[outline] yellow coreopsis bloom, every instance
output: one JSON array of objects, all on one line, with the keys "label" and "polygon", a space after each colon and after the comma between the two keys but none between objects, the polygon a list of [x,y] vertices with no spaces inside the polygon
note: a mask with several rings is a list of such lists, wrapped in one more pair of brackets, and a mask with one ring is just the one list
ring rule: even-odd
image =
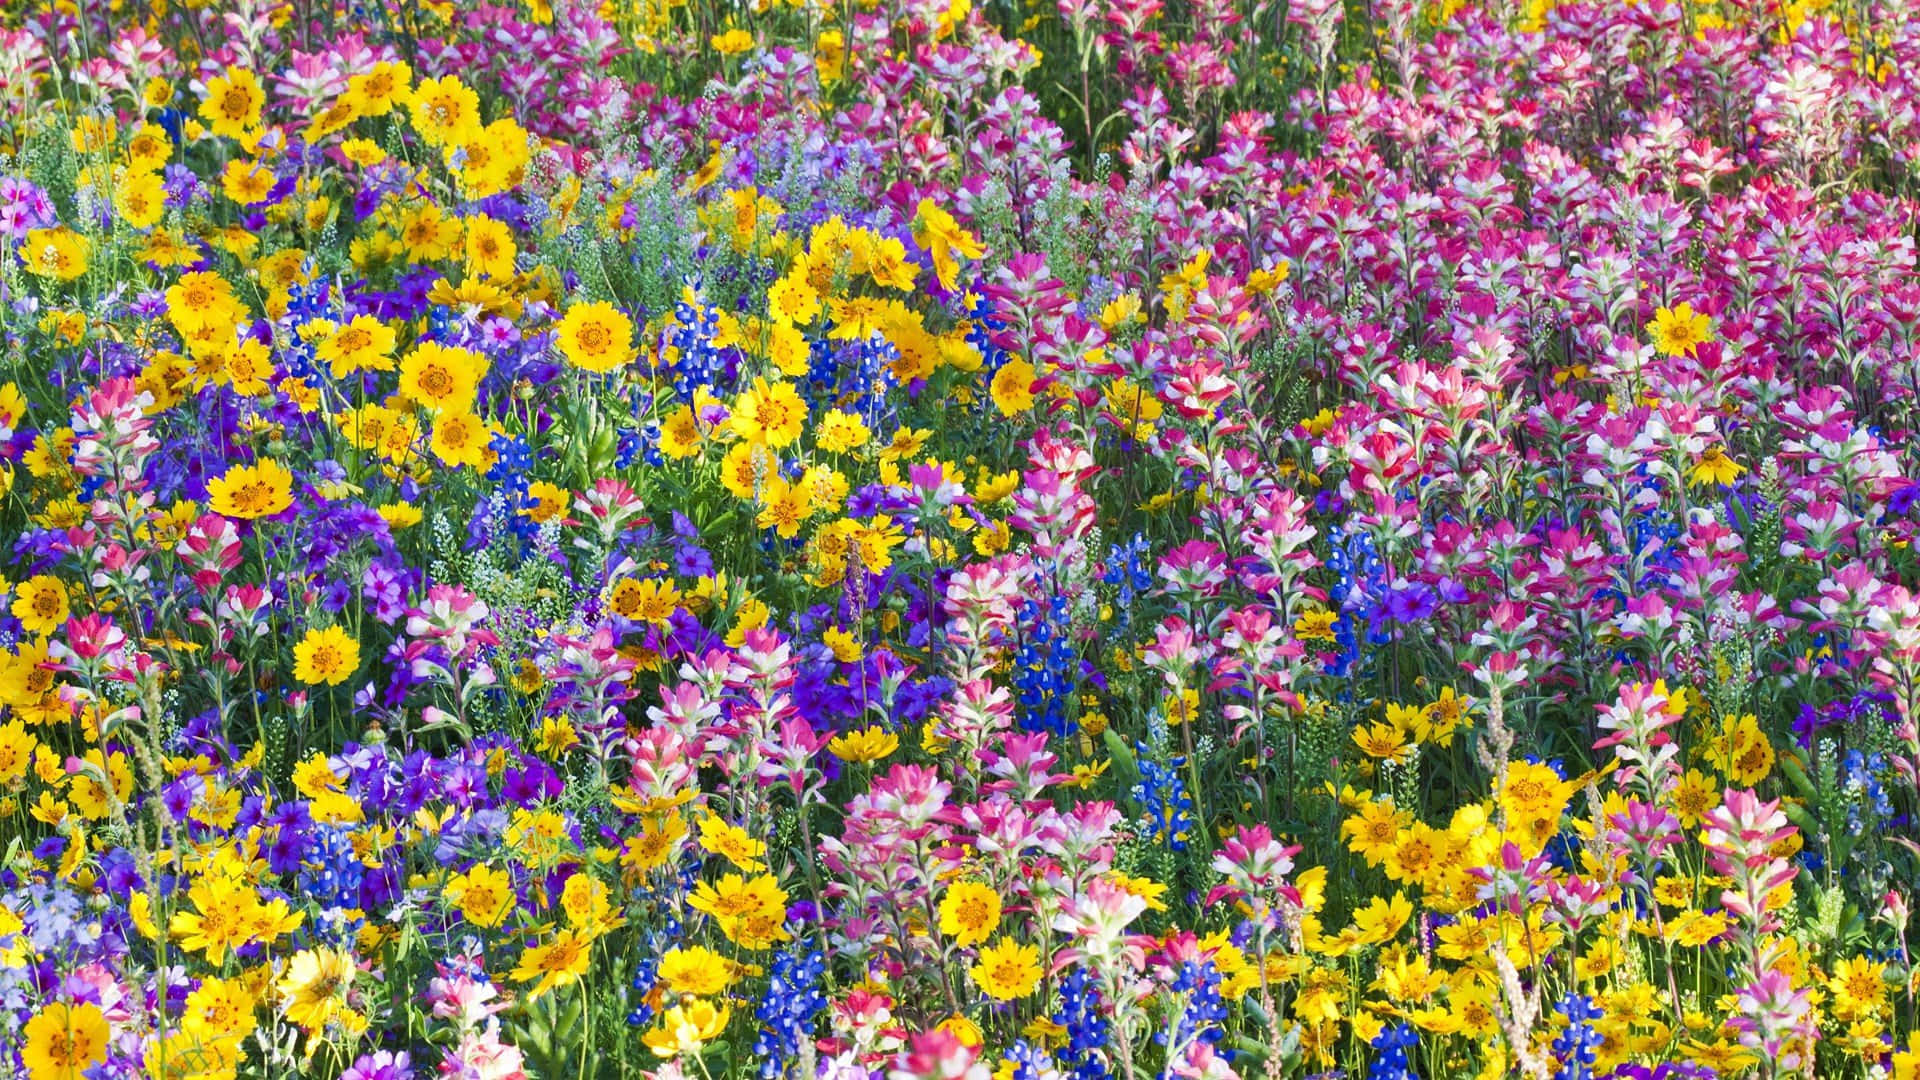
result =
[{"label": "yellow coreopsis bloom", "polygon": [[938,908],[940,932],[961,947],[969,947],[985,941],[999,926],[1002,913],[1002,902],[998,892],[985,884],[973,881],[961,881],[949,887]]},{"label": "yellow coreopsis bloom", "polygon": [[207,93],[198,110],[199,116],[210,124],[210,132],[217,137],[242,138],[261,124],[261,110],[265,102],[265,94],[257,76],[245,68],[230,66],[224,74],[207,81]]},{"label": "yellow coreopsis bloom", "polygon": [[750,32],[740,28],[733,28],[710,37],[710,43],[715,50],[725,56],[730,56],[745,52],[753,47],[754,40]]},{"label": "yellow coreopsis bloom", "polygon": [[470,870],[448,880],[444,892],[445,902],[459,910],[468,922],[486,928],[499,927],[513,910],[516,899],[511,877],[506,873],[478,863]]},{"label": "yellow coreopsis bloom", "polygon": [[553,990],[574,983],[587,970],[593,938],[573,929],[559,932],[551,944],[531,947],[524,951],[511,975],[515,981],[536,983],[527,995],[530,1002]]},{"label": "yellow coreopsis bloom", "polygon": [[951,292],[957,288],[958,255],[977,260],[986,253],[975,237],[960,226],[950,214],[927,199],[922,199],[917,206],[913,226],[914,242],[927,252],[933,264],[937,280],[944,290]]},{"label": "yellow coreopsis bloom", "polygon": [[749,443],[778,449],[790,445],[799,438],[808,415],[807,405],[790,383],[759,378],[735,399],[729,422],[731,430]]},{"label": "yellow coreopsis bloom", "polygon": [[19,251],[27,270],[36,275],[62,281],[70,281],[83,275],[88,267],[89,242],[77,232],[63,226],[30,230]]},{"label": "yellow coreopsis bloom", "polygon": [[208,483],[209,505],[214,513],[233,518],[254,519],[278,514],[292,505],[292,474],[276,461],[264,458],[252,465],[231,467],[224,474]]},{"label": "yellow coreopsis bloom", "polygon": [[1038,985],[1042,974],[1039,949],[1035,946],[1021,944],[1010,938],[1004,938],[982,951],[978,960],[969,970],[977,986],[989,997],[1002,1002],[1015,1000],[1031,994]]},{"label": "yellow coreopsis bloom", "polygon": [[673,947],[662,955],[657,970],[657,977],[672,994],[689,994],[702,997],[713,996],[724,992],[735,979],[734,965],[720,954],[703,946]]},{"label": "yellow coreopsis bloom", "polygon": [[766,870],[766,865],[762,860],[768,850],[765,843],[751,836],[742,828],[717,817],[709,816],[700,821],[698,842],[703,849],[710,853],[722,856],[742,871],[758,873]]},{"label": "yellow coreopsis bloom", "polygon": [[643,1040],[657,1056],[668,1058],[695,1051],[724,1032],[731,1015],[730,1010],[724,1006],[716,1006],[707,1001],[697,999],[687,1003],[673,1006],[664,1013],[659,1024],[644,1035]]},{"label": "yellow coreopsis bloom", "polygon": [[340,626],[331,626],[323,629],[309,629],[302,641],[295,647],[295,678],[310,685],[339,685],[351,677],[357,669],[360,661],[360,645]]},{"label": "yellow coreopsis bloom", "polygon": [[69,613],[69,594],[65,585],[58,578],[45,574],[38,574],[21,583],[15,588],[10,610],[28,632],[39,635],[49,634],[63,626]]},{"label": "yellow coreopsis bloom", "polygon": [[634,325],[631,319],[608,302],[575,303],[557,326],[557,346],[570,365],[589,372],[602,373],[614,371],[631,363],[635,354],[633,342]]},{"label": "yellow coreopsis bloom", "polygon": [[1709,446],[1700,456],[1688,474],[1692,484],[1699,485],[1711,483],[1721,487],[1729,487],[1745,471],[1744,467],[1727,455],[1722,445]]},{"label": "yellow coreopsis bloom", "polygon": [[431,147],[464,141],[470,132],[478,127],[480,115],[478,95],[455,75],[447,75],[440,78],[424,80],[411,91],[406,100],[414,128],[424,142]]},{"label": "yellow coreopsis bloom", "polygon": [[1668,356],[1687,355],[1711,337],[1711,320],[1707,315],[1695,312],[1689,303],[1683,302],[1672,308],[1660,308],[1646,328],[1656,349]]},{"label": "yellow coreopsis bloom", "polygon": [[293,956],[286,973],[277,985],[284,1013],[288,1020],[309,1032],[316,1032],[346,1012],[346,994],[356,970],[351,953],[344,950],[322,947],[300,951]]},{"label": "yellow coreopsis bloom", "polygon": [[24,1038],[20,1056],[30,1080],[79,1080],[85,1071],[107,1058],[110,1027],[101,1008],[91,1004],[72,1005],[56,1001],[29,1020],[22,1031]]},{"label": "yellow coreopsis bloom", "polygon": [[829,742],[828,749],[838,758],[849,763],[864,763],[880,760],[892,754],[899,746],[899,736],[876,726],[871,726],[861,730],[847,732],[837,736]]}]

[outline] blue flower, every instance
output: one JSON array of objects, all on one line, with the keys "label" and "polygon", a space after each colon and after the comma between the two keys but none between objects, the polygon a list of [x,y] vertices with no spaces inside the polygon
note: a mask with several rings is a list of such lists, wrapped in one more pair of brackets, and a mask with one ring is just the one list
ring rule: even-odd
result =
[{"label": "blue flower", "polygon": [[1552,1042],[1551,1047],[1559,1067],[1554,1080],[1592,1080],[1596,1049],[1602,1039],[1591,1023],[1605,1014],[1591,999],[1581,994],[1568,994],[1555,1010],[1567,1021],[1566,1026]]},{"label": "blue flower", "polygon": [[1062,981],[1060,988],[1060,1006],[1053,1016],[1053,1022],[1065,1029],[1065,1044],[1058,1056],[1072,1080],[1106,1080],[1110,1073],[1104,1056],[1109,1037],[1109,1026],[1105,1017],[1100,993],[1085,968],[1075,968]]},{"label": "blue flower", "polygon": [[1409,1024],[1401,1023],[1383,1029],[1370,1044],[1380,1054],[1369,1067],[1369,1080],[1417,1080],[1417,1074],[1412,1070],[1409,1054],[1418,1047],[1417,1035]]},{"label": "blue flower", "polygon": [[821,987],[825,966],[824,954],[801,941],[773,957],[767,989],[754,1013],[762,1026],[751,1053],[760,1063],[760,1078],[768,1080],[787,1076],[797,1062],[800,1045],[812,1037],[816,1018],[828,1002]]}]

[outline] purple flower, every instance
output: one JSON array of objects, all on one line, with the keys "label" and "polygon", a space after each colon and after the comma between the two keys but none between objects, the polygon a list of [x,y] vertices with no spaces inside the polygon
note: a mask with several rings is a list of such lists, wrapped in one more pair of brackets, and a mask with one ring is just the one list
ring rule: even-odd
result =
[{"label": "purple flower", "polygon": [[0,177],[0,234],[15,240],[23,239],[29,230],[53,225],[57,219],[53,206],[43,190],[29,181],[14,177]]},{"label": "purple flower", "polygon": [[375,619],[384,625],[393,625],[406,612],[408,591],[403,570],[396,569],[383,562],[369,563],[363,574],[361,588],[362,595]]},{"label": "purple flower", "polygon": [[1386,616],[1394,622],[1409,624],[1423,621],[1432,615],[1436,607],[1437,596],[1432,587],[1419,583],[1401,580],[1389,586],[1384,597],[1384,608]]},{"label": "purple flower", "polygon": [[408,1053],[404,1052],[378,1051],[360,1057],[341,1075],[340,1080],[411,1080],[414,1075]]},{"label": "purple flower", "polygon": [[529,805],[544,799],[556,798],[564,791],[564,784],[551,767],[537,760],[529,760],[524,768],[506,770],[501,798],[510,804]]}]

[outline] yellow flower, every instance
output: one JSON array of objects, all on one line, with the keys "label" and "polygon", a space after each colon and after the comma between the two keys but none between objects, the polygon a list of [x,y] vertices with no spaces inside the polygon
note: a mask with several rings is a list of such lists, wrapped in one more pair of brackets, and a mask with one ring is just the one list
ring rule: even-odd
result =
[{"label": "yellow flower", "polygon": [[[72,777],[70,795],[76,809],[89,820],[102,820],[108,816],[111,802],[125,803],[133,793],[133,778],[131,766],[126,755],[116,752],[104,757],[98,748],[87,752],[81,759],[90,768]],[[102,775],[111,785],[111,791],[99,780]]]},{"label": "yellow flower", "polygon": [[768,289],[768,314],[776,320],[798,326],[808,325],[819,314],[821,307],[818,293],[804,275],[789,273],[775,281]]},{"label": "yellow flower", "polygon": [[1873,962],[1863,956],[1852,956],[1841,961],[1835,965],[1827,986],[1832,995],[1831,1012],[1841,1020],[1852,1021],[1878,1016],[1886,1006],[1886,964]]},{"label": "yellow flower", "polygon": [[697,999],[670,1007],[663,1015],[658,1026],[649,1030],[642,1038],[652,1052],[664,1059],[694,1052],[723,1033],[730,1019],[730,1010],[724,1006],[716,1006],[708,1001]]},{"label": "yellow flower", "polygon": [[516,899],[510,875],[478,863],[470,870],[448,880],[443,894],[448,904],[459,909],[466,921],[485,928],[499,927],[513,910]]},{"label": "yellow flower", "polygon": [[1689,911],[1683,913],[1666,926],[1667,938],[1677,944],[1687,947],[1700,947],[1706,945],[1726,932],[1730,925],[1728,917],[1722,912],[1704,913],[1697,911]]},{"label": "yellow flower", "polygon": [[506,279],[514,276],[517,251],[510,228],[504,223],[485,216],[468,219],[466,227],[465,252],[466,268],[470,274],[497,279]]},{"label": "yellow flower", "polygon": [[1711,337],[1711,321],[1709,317],[1695,312],[1689,303],[1683,302],[1673,308],[1659,308],[1646,328],[1656,349],[1668,356],[1690,355],[1696,347]]},{"label": "yellow flower", "polygon": [[992,398],[998,411],[1009,417],[1021,414],[1031,409],[1034,404],[1033,384],[1036,374],[1033,364],[1016,357],[1003,364],[993,377],[990,389]]},{"label": "yellow flower", "polygon": [[444,412],[435,420],[429,445],[435,456],[443,463],[456,467],[464,465],[479,469],[487,468],[492,458],[490,447],[492,435],[483,421],[473,413],[463,409]]},{"label": "yellow flower", "polygon": [[1723,446],[1717,444],[1707,448],[1701,455],[1689,473],[1690,481],[1697,486],[1710,483],[1722,487],[1729,487],[1745,471],[1744,467],[1727,455]]},{"label": "yellow flower", "polygon": [[265,102],[265,94],[256,75],[248,69],[229,66],[225,74],[208,80],[206,98],[200,103],[198,115],[210,124],[211,133],[217,137],[243,138],[261,123],[261,109]]},{"label": "yellow flower", "polygon": [[1146,901],[1148,910],[1155,911],[1164,911],[1169,910],[1162,898],[1167,891],[1167,886],[1144,877],[1137,877],[1116,871],[1110,871],[1106,876],[1108,880],[1130,894]]},{"label": "yellow flower", "polygon": [[79,1080],[85,1071],[106,1059],[111,1031],[101,1008],[91,1004],[70,1005],[64,1002],[54,1002],[28,1021],[23,1030],[24,1040],[20,1055],[30,1080]]},{"label": "yellow flower", "polygon": [[17,586],[10,610],[28,632],[39,635],[49,634],[63,626],[69,614],[69,595],[65,584],[51,575],[38,574]]},{"label": "yellow flower", "polygon": [[392,357],[396,339],[394,331],[378,319],[363,314],[326,336],[317,347],[316,357],[327,365],[334,378],[341,379],[363,370],[388,371],[394,368]]},{"label": "yellow flower", "polygon": [[399,240],[409,260],[417,262],[440,259],[449,256],[461,237],[459,221],[448,217],[436,206],[429,204],[411,209],[402,219],[399,230]]},{"label": "yellow flower", "polygon": [[814,442],[817,448],[828,453],[848,453],[865,445],[871,440],[871,432],[863,419],[856,414],[831,409],[823,415],[815,431]]},{"label": "yellow flower", "polygon": [[52,278],[61,281],[70,281],[84,274],[88,267],[89,242],[78,233],[63,226],[30,230],[19,250],[26,269],[37,276]]},{"label": "yellow flower", "polygon": [[807,404],[789,383],[758,378],[735,399],[729,421],[732,431],[751,444],[768,446],[777,449],[790,445],[799,438],[807,417]]},{"label": "yellow flower", "polygon": [[865,653],[862,642],[851,633],[836,627],[822,631],[822,643],[829,647],[838,661],[842,663],[854,663],[859,661]]},{"label": "yellow flower", "polygon": [[671,994],[688,994],[705,997],[721,994],[731,985],[735,977],[733,965],[723,956],[703,946],[673,947],[661,956],[656,975]]},{"label": "yellow flower", "polygon": [[533,501],[522,512],[537,523],[543,523],[563,516],[572,503],[571,492],[545,481],[536,481],[529,486],[528,497]]},{"label": "yellow flower", "polygon": [[1469,711],[1474,703],[1472,699],[1460,695],[1451,687],[1443,687],[1439,698],[1424,708],[1422,721],[1426,729],[1427,735],[1435,744],[1444,747],[1451,746],[1454,735],[1462,726],[1470,721]]},{"label": "yellow flower", "polygon": [[319,1032],[330,1022],[346,1013],[345,995],[355,971],[352,955],[344,949],[322,948],[302,950],[294,955],[284,976],[276,986],[286,1018],[311,1033]]},{"label": "yellow flower", "polygon": [[242,308],[233,293],[231,284],[223,277],[213,272],[198,271],[183,275],[177,283],[166,290],[168,320],[184,336],[189,338],[229,328],[237,321]]},{"label": "yellow flower", "polygon": [[984,506],[1001,501],[1018,489],[1021,483],[1021,477],[1017,471],[1011,470],[998,474],[980,473],[977,478],[969,483],[970,493],[978,505]]},{"label": "yellow flower", "polygon": [[787,894],[770,875],[749,879],[729,872],[716,883],[700,882],[688,902],[691,907],[713,917],[729,940],[744,948],[763,949],[791,938],[784,928]]},{"label": "yellow flower", "polygon": [[1413,748],[1409,742],[1406,734],[1399,726],[1387,721],[1380,721],[1364,726],[1356,726],[1352,734],[1353,743],[1368,757],[1377,760],[1399,763],[1407,760]]},{"label": "yellow flower", "polygon": [[214,513],[231,518],[256,519],[281,513],[292,505],[292,474],[273,459],[263,458],[253,465],[233,467],[208,483],[209,506]]},{"label": "yellow flower", "polygon": [[978,1048],[984,1043],[984,1034],[976,1023],[964,1015],[956,1014],[948,1017],[936,1025],[936,1029],[952,1035],[964,1045],[970,1048]]},{"label": "yellow flower", "polygon": [[932,433],[932,429],[916,429],[903,426],[896,430],[890,442],[880,450],[879,457],[882,462],[895,462],[912,458],[920,453]]},{"label": "yellow flower", "polygon": [[650,817],[643,820],[640,831],[626,842],[622,864],[628,871],[638,874],[645,874],[666,865],[676,854],[687,833],[684,820],[677,811],[662,818]]},{"label": "yellow flower", "polygon": [[606,884],[588,873],[582,872],[570,875],[562,892],[561,905],[572,925],[582,932],[596,936],[623,924],[624,920],[614,917],[610,893]]},{"label": "yellow flower", "polygon": [[659,579],[638,580],[631,578],[620,578],[609,591],[607,606],[615,614],[625,619],[666,627],[680,604],[681,596],[675,585],[670,581]]},{"label": "yellow flower", "polygon": [[1775,753],[1765,733],[1760,729],[1757,718],[1753,714],[1725,717],[1720,735],[1710,741],[1706,751],[1706,758],[1733,783],[1748,787],[1757,784],[1769,774],[1775,761]]},{"label": "yellow flower", "polygon": [[1498,795],[1499,804],[1511,820],[1518,822],[1557,820],[1572,795],[1574,786],[1563,780],[1551,767],[1541,763],[1521,761],[1510,763],[1502,779]]},{"label": "yellow flower", "polygon": [[529,992],[527,1000],[532,1002],[554,989],[569,985],[587,971],[593,938],[574,930],[563,930],[550,945],[530,947],[523,952],[511,976],[515,981],[536,983]]},{"label": "yellow flower", "polygon": [[1002,914],[1002,901],[997,891],[980,882],[962,881],[951,885],[942,899],[938,911],[940,932],[961,947],[969,947],[985,941],[999,926]]},{"label": "yellow flower", "polygon": [[386,154],[379,144],[370,139],[354,138],[343,142],[340,148],[342,153],[347,159],[364,168],[376,165],[387,159]]},{"label": "yellow flower", "polygon": [[114,194],[114,208],[128,224],[138,229],[150,228],[159,223],[164,215],[166,194],[163,180],[157,172],[141,170],[126,172],[119,181]]},{"label": "yellow flower", "polygon": [[890,755],[898,749],[900,737],[877,726],[871,726],[861,730],[846,732],[832,739],[827,747],[835,756],[848,763],[865,763],[880,760]]},{"label": "yellow flower", "polygon": [[755,873],[763,872],[767,865],[761,860],[768,850],[765,843],[748,835],[745,830],[715,816],[708,816],[700,821],[698,843],[707,852],[722,856],[740,870]]},{"label": "yellow flower", "polygon": [[229,199],[242,206],[252,206],[265,201],[276,183],[276,178],[272,170],[257,162],[237,158],[227,161],[222,173],[222,189]]},{"label": "yellow flower", "polygon": [[471,131],[479,127],[479,96],[452,74],[436,79],[423,80],[407,95],[406,100],[413,126],[424,142],[431,147],[438,147],[444,144],[464,142]]},{"label": "yellow flower", "polygon": [[973,235],[960,227],[950,214],[927,199],[922,199],[917,206],[913,226],[914,242],[929,253],[939,285],[949,293],[956,289],[958,265],[955,253],[976,260],[986,253]]},{"label": "yellow flower", "polygon": [[1039,949],[1035,946],[1019,944],[1010,938],[1003,938],[995,944],[983,950],[969,972],[981,991],[997,1001],[1011,1001],[1030,995],[1038,985],[1042,974]]},{"label": "yellow flower", "polygon": [[244,1038],[257,1028],[255,997],[241,980],[208,977],[188,996],[182,1025],[186,1032],[202,1040]]},{"label": "yellow flower", "polygon": [[589,372],[602,373],[614,371],[631,363],[635,354],[633,342],[634,325],[630,318],[609,303],[597,301],[572,305],[557,327],[558,346],[570,365]]},{"label": "yellow flower", "polygon": [[1446,841],[1446,835],[1417,820],[1396,836],[1392,851],[1388,853],[1384,865],[1387,876],[1393,881],[1424,885],[1431,879],[1439,866]]},{"label": "yellow flower", "polygon": [[360,661],[360,645],[340,626],[331,626],[323,629],[309,629],[301,642],[295,646],[295,677],[308,685],[339,685],[351,677],[357,669]]},{"label": "yellow flower", "polygon": [[392,502],[383,504],[377,508],[377,512],[388,525],[391,531],[397,532],[418,524],[423,520],[423,512],[416,506],[403,502]]},{"label": "yellow flower", "polygon": [[1694,769],[1688,769],[1685,775],[1670,792],[1671,807],[1683,828],[1691,829],[1699,824],[1705,816],[1720,805],[1721,799],[1719,791],[1712,778]]},{"label": "yellow flower", "polygon": [[422,342],[403,359],[400,366],[399,392],[421,406],[434,410],[471,410],[477,396],[478,385],[488,366],[486,358],[478,353],[462,347],[442,345],[436,342]]},{"label": "yellow flower", "polygon": [[[563,716],[550,715],[542,719],[536,743],[537,750],[545,756],[556,759],[580,743],[578,732],[572,722]],[[533,670],[537,675],[537,666]]]},{"label": "yellow flower", "polygon": [[[410,89],[411,69],[406,63],[397,61],[384,61],[374,65],[370,70],[350,77],[347,91],[340,99],[353,116],[377,117],[387,115],[407,98]],[[363,142],[367,140],[349,140]]]},{"label": "yellow flower", "polygon": [[447,164],[454,172],[467,199],[483,199],[506,192],[522,180],[530,156],[527,132],[512,117],[503,117],[471,133],[457,144],[448,144],[443,151]]},{"label": "yellow flower", "polygon": [[665,455],[676,460],[684,460],[697,454],[705,443],[707,434],[693,408],[687,405],[681,405],[668,415],[662,423],[659,447]]},{"label": "yellow flower", "polygon": [[723,55],[730,56],[745,52],[753,47],[754,39],[748,31],[738,28],[734,28],[710,37],[710,43],[714,49]]},{"label": "yellow flower", "polygon": [[759,493],[763,506],[756,516],[755,523],[759,528],[772,529],[783,539],[795,539],[801,527],[811,515],[811,494],[807,484],[790,482],[776,475],[769,478]]},{"label": "yellow flower", "polygon": [[1367,906],[1354,914],[1354,927],[1363,942],[1377,944],[1393,939],[1412,917],[1412,902],[1401,892],[1396,892],[1392,898],[1375,897]]},{"label": "yellow flower", "polygon": [[[33,755],[39,744],[37,738],[27,731],[22,721],[15,719],[0,727],[0,787],[10,787],[25,777]],[[0,653],[0,663],[11,663],[4,653]]]}]

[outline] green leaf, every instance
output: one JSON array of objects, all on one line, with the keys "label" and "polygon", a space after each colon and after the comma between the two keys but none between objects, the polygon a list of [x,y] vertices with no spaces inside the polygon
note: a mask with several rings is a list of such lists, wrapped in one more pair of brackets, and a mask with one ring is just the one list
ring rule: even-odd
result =
[{"label": "green leaf", "polygon": [[1111,727],[1102,733],[1103,742],[1112,758],[1114,770],[1123,789],[1130,791],[1140,780],[1138,768],[1132,748]]}]

